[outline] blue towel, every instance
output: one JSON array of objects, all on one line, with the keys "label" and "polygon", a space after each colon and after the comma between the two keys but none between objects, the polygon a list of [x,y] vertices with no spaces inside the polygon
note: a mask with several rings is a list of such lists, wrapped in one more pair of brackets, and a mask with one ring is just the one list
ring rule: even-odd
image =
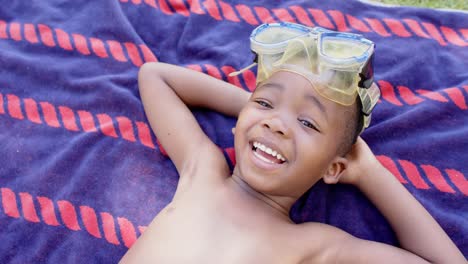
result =
[{"label": "blue towel", "polygon": [[[251,30],[263,22],[288,21],[362,34],[376,43],[375,76],[383,95],[374,112],[372,126],[362,135],[380,160],[431,213],[467,257],[468,253],[468,106],[468,14],[458,11],[447,11],[418,8],[378,6],[358,1],[270,1],[172,0],[68,1],[50,0],[46,1],[13,1],[0,9],[0,221],[0,263],[115,263],[120,259],[154,217],[172,199],[178,179],[174,166],[161,150],[145,116],[137,86],[137,68],[147,61],[160,61],[184,66],[230,82],[248,91],[255,88],[255,71],[247,71],[237,77],[226,77],[229,73],[250,64],[252,58],[248,40]],[[290,216],[297,222],[316,221],[334,225],[358,237],[398,245],[395,236],[387,222],[372,204],[355,187],[342,185],[330,186],[319,183],[295,204]],[[208,136],[223,149],[227,160],[233,166],[233,140],[230,130],[236,120],[210,111],[197,109],[195,115]]]}]

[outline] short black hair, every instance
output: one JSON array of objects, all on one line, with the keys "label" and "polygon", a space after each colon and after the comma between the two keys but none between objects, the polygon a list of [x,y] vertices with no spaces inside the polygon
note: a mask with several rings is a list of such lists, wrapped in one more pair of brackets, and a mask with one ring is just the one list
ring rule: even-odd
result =
[{"label": "short black hair", "polygon": [[347,110],[347,114],[345,128],[343,132],[342,142],[338,148],[338,154],[341,156],[345,156],[351,149],[360,134],[364,124],[364,118],[362,112],[362,105],[361,101],[358,96],[356,99],[355,107],[348,111]]}]

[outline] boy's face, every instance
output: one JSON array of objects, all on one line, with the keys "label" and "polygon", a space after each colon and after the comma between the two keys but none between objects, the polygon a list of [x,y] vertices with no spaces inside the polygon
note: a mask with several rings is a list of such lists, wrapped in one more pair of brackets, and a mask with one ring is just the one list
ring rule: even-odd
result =
[{"label": "boy's face", "polygon": [[249,101],[239,115],[235,131],[235,147],[237,164],[234,171],[255,190],[264,194],[293,197],[297,199],[322,177],[331,173],[336,173],[343,168],[337,153],[337,149],[341,143],[346,123],[347,111],[351,111],[352,106],[344,107],[324,98],[317,93],[308,80],[298,74],[286,71],[279,71],[273,75],[254,91]]}]

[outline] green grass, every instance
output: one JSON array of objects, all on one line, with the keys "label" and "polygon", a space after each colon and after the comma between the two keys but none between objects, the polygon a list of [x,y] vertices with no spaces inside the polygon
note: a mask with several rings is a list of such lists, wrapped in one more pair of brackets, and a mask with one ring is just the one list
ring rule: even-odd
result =
[{"label": "green grass", "polygon": [[405,6],[413,6],[433,8],[446,8],[464,10],[468,10],[468,0],[374,0],[372,1],[388,4],[393,4]]}]

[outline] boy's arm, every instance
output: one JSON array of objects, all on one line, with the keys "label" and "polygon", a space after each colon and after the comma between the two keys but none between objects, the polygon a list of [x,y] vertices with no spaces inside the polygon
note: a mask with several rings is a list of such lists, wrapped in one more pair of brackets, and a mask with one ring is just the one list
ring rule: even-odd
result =
[{"label": "boy's arm", "polygon": [[205,134],[200,127],[188,106],[209,108],[227,115],[236,116],[248,100],[250,93],[230,84],[195,71],[172,65],[161,63],[146,63],[140,69],[138,78],[140,93],[145,111],[150,124],[157,138],[164,148],[175,165],[180,175],[183,175],[183,171],[188,168],[193,169],[190,165],[200,159],[217,164],[224,156]]},{"label": "boy's arm", "polygon": [[439,225],[425,209],[403,186],[393,175],[380,164],[364,141],[360,137],[347,158],[349,162],[340,182],[354,184],[366,195],[387,219],[395,232],[402,248],[409,252],[399,252],[394,248],[378,243],[352,238],[348,238],[340,248],[339,256],[343,258],[365,256],[377,256],[382,258],[399,257],[417,260],[412,256],[406,254],[410,252],[431,263],[466,263],[465,259],[461,253],[448,236]]}]

